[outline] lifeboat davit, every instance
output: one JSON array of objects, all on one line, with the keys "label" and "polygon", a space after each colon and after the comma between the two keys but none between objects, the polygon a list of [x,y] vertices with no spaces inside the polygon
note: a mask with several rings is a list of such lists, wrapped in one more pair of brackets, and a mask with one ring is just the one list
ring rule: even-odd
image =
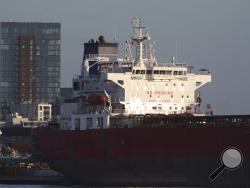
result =
[{"label": "lifeboat davit", "polygon": [[94,95],[90,95],[87,99],[87,101],[89,104],[96,105],[103,105],[106,101],[107,103],[108,99],[107,96],[103,95],[98,95],[92,94]]},{"label": "lifeboat davit", "polygon": [[199,95],[196,99],[196,102],[199,104],[201,104],[202,100],[200,96]]}]

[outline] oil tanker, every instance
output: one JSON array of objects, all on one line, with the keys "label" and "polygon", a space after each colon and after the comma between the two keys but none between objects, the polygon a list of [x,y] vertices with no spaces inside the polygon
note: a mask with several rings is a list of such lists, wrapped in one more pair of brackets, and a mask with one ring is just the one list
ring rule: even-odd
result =
[{"label": "oil tanker", "polygon": [[125,42],[126,58],[117,58],[117,44],[106,42],[103,36],[99,37],[99,41],[92,40],[84,44],[85,48],[81,72],[79,76],[73,78],[73,97],[64,101],[61,107],[60,125],[59,129],[43,128],[37,129],[36,134],[41,159],[47,161],[52,168],[62,173],[73,181],[85,185],[109,185],[156,186],[209,186],[213,187],[232,186],[236,187],[245,186],[250,186],[250,115],[234,115],[220,116],[214,115],[210,104],[204,109],[199,88],[212,81],[210,70],[202,69],[197,73],[193,73],[187,64],[179,62],[174,56],[169,63],[158,63],[154,54],[154,43],[148,33],[144,32],[144,28],[139,17],[132,20],[133,32],[131,39]]}]

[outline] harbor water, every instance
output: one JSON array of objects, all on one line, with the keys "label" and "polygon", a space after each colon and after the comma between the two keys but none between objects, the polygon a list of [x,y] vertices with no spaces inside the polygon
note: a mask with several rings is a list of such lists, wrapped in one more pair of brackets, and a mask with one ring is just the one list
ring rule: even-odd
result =
[{"label": "harbor water", "polygon": [[[0,184],[0,188],[90,188],[90,187],[74,186],[65,186],[49,185],[6,185]],[[166,188],[198,188],[196,187],[163,187]],[[121,188],[136,188],[134,187],[118,187]],[[110,188],[108,187],[102,187],[104,186],[100,187],[101,188]],[[92,187],[91,185],[91,188],[100,188],[98,187]],[[115,188],[114,186],[113,188]],[[149,188],[148,186],[147,188]],[[201,188],[200,186],[199,188]],[[204,186],[203,188],[205,188]]]}]

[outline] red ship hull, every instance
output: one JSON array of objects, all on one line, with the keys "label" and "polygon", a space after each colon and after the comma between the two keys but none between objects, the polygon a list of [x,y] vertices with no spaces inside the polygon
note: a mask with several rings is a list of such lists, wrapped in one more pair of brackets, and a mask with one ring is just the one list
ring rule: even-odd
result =
[{"label": "red ship hull", "polygon": [[[246,127],[244,128],[212,128],[119,128],[96,130],[73,131],[53,130],[39,129],[37,135],[42,159],[50,163],[51,167],[63,173],[75,181],[83,184],[132,185],[196,185],[227,186],[231,185],[240,186],[250,186],[250,129]],[[209,179],[209,174],[221,164],[220,160],[222,152],[229,147],[236,147],[241,151],[244,157],[242,165],[239,169],[233,170],[225,170],[213,183]]]}]

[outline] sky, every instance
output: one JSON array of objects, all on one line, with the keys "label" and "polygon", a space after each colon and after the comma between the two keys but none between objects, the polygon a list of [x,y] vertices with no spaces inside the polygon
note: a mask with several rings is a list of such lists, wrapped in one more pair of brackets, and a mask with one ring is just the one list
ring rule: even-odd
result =
[{"label": "sky", "polygon": [[123,52],[124,41],[130,38],[131,34],[131,26],[130,22],[133,17],[139,16],[152,38],[156,43],[156,57],[159,62],[164,63],[176,54],[176,43],[177,45],[177,52],[179,60],[195,67],[195,71],[205,67],[212,72],[212,82],[201,89],[201,93],[204,103],[212,104],[215,114],[250,114],[250,32],[250,0],[69,0],[0,0],[0,21],[6,21],[11,20],[18,21],[41,22],[61,22],[61,87],[67,87],[71,86],[72,76],[79,74],[81,65],[83,50],[83,43],[92,38],[97,39],[99,35],[104,35],[107,41],[118,41],[120,52]]}]

